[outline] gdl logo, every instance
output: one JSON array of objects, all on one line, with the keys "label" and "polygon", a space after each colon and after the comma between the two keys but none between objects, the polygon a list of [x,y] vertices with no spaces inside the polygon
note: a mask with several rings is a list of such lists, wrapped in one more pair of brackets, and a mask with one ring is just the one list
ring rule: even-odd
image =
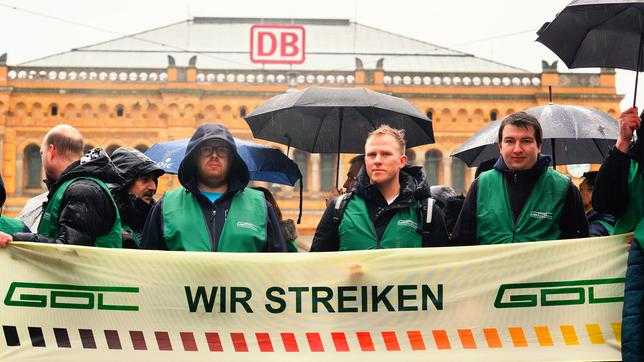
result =
[{"label": "gdl logo", "polygon": [[4,299],[4,304],[8,306],[44,308],[48,306],[52,308],[75,309],[90,309],[124,311],[138,311],[140,307],[133,305],[123,305],[114,303],[119,297],[128,296],[132,293],[139,293],[139,287],[86,286],[60,284],[32,283],[25,282],[12,282]]},{"label": "gdl logo", "polygon": [[575,281],[542,282],[528,283],[502,284],[499,288],[494,304],[495,308],[517,308],[557,306],[588,304],[611,303],[623,302],[624,296],[624,284],[625,278],[613,278],[611,279],[579,280]]}]

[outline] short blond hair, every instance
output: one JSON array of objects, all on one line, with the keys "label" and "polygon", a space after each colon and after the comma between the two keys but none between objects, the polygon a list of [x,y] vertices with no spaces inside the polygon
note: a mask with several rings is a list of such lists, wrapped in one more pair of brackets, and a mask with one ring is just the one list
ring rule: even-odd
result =
[{"label": "short blond hair", "polygon": [[405,153],[406,146],[405,135],[405,131],[402,129],[396,129],[389,126],[389,125],[384,124],[369,133],[365,142],[365,143],[371,138],[375,136],[389,135],[393,137],[398,144],[401,150],[401,154]]}]

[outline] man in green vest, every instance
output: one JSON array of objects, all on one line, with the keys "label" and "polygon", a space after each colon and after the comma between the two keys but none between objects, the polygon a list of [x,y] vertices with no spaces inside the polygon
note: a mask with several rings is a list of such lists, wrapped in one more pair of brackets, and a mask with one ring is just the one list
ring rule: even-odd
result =
[{"label": "man in green vest", "polygon": [[219,124],[205,124],[198,127],[189,142],[184,158],[179,166],[178,177],[182,186],[177,189],[166,192],[162,199],[154,206],[144,228],[141,249],[184,251],[253,252],[286,252],[286,245],[280,230],[280,224],[271,205],[266,200],[262,192],[248,187],[249,177],[248,167],[238,154],[233,137],[227,128]]},{"label": "man in green vest", "polygon": [[[621,341],[623,361],[642,361],[644,357],[644,237],[644,167],[644,145],[642,141],[644,134],[641,127],[641,118],[636,107],[632,107],[621,113],[619,119],[620,125],[618,138],[614,147],[603,162],[598,172],[593,193],[593,208],[600,212],[609,213],[616,216],[617,220],[615,225],[614,234],[633,232],[634,239],[630,244],[627,266],[622,317],[622,336]],[[637,140],[632,139],[637,132]]]},{"label": "man in green vest", "polygon": [[106,183],[119,183],[123,180],[109,158],[102,149],[93,149],[81,158],[84,146],[83,137],[74,127],[67,125],[57,125],[48,131],[43,140],[41,147],[42,162],[46,177],[45,181],[49,191],[38,228],[37,234],[23,234],[19,240],[14,236],[14,240],[18,240],[116,248],[121,248],[121,224],[118,210]]},{"label": "man in green vest", "polygon": [[120,172],[125,182],[118,184],[112,184],[108,185],[117,204],[121,219],[123,248],[138,249],[147,217],[155,202],[153,197],[156,193],[157,189],[158,178],[166,172],[139,150],[127,147],[120,147],[113,152],[111,156],[112,161]]},{"label": "man in green vest", "polygon": [[493,169],[482,173],[471,185],[454,229],[452,245],[469,245],[508,243],[588,237],[588,227],[580,192],[568,177],[548,167],[551,157],[540,155],[543,137],[541,126],[536,118],[524,112],[516,112],[506,117],[500,124],[498,134],[498,146],[501,154]]},{"label": "man in green vest", "polygon": [[442,246],[447,244],[447,233],[441,212],[430,197],[430,190],[424,173],[420,167],[407,165],[405,150],[404,132],[387,126],[381,126],[368,135],[365,146],[364,167],[358,174],[358,180],[352,191],[339,197],[327,206],[315,233],[310,252],[335,251]]}]

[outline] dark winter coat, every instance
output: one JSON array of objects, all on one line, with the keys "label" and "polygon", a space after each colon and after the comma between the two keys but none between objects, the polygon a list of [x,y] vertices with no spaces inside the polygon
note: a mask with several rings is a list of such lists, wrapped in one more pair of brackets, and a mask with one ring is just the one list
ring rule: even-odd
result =
[{"label": "dark winter coat", "polygon": [[[95,241],[98,237],[108,234],[111,230],[116,219],[116,210],[111,194],[94,181],[86,179],[79,179],[69,184],[62,197],[58,222],[59,238],[54,240],[35,234],[25,234],[21,240],[41,242],[53,242],[63,244],[94,246]],[[53,183],[46,182],[49,190],[48,201],[52,198],[60,186],[68,180],[84,176],[96,178],[106,183],[119,183],[123,180],[109,158],[102,149],[93,149],[79,161],[71,163]]]},{"label": "dark winter coat", "polygon": [[[389,206],[375,184],[371,184],[368,176],[363,167],[358,176],[358,181],[353,191],[365,201],[370,218],[373,224],[378,238],[382,237],[389,223],[398,210],[409,207],[416,200],[420,201],[430,196],[430,190],[424,173],[420,167],[407,165],[401,170],[399,178],[401,187],[399,195]],[[312,242],[311,252],[324,251],[339,251],[340,241],[338,230],[339,222],[333,222],[333,212],[335,203],[331,202],[327,207],[321,219]],[[428,237],[423,236],[422,247],[439,246],[444,246],[448,244],[447,234],[444,221],[439,207],[434,203],[432,211],[432,221],[430,225],[430,232]]]},{"label": "dark winter coat", "polygon": [[[186,151],[186,155],[179,166],[178,177],[181,184],[187,191],[195,195],[199,203],[207,225],[214,232],[209,234],[211,238],[212,250],[217,250],[218,243],[233,196],[247,187],[249,180],[249,172],[246,165],[237,152],[232,134],[223,126],[218,124],[205,124],[197,128],[190,140]],[[213,203],[198,190],[197,183],[197,167],[194,160],[199,150],[200,145],[211,140],[219,140],[227,143],[232,152],[231,164],[227,179],[228,187],[221,197]],[[163,198],[153,208],[144,228],[142,244],[142,249],[168,250],[163,235]],[[280,229],[280,223],[276,216],[272,205],[266,201],[267,213],[267,243],[264,251],[275,252],[286,251],[286,245]]]}]

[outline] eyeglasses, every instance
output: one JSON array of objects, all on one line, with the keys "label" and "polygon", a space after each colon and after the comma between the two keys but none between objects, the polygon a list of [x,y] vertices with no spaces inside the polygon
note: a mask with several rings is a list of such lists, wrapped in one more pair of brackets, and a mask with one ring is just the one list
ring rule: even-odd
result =
[{"label": "eyeglasses", "polygon": [[224,158],[224,157],[228,157],[230,155],[230,151],[228,147],[221,145],[205,145],[201,147],[200,148],[199,152],[201,157],[208,156],[212,156],[210,155],[216,154],[216,156]]}]

